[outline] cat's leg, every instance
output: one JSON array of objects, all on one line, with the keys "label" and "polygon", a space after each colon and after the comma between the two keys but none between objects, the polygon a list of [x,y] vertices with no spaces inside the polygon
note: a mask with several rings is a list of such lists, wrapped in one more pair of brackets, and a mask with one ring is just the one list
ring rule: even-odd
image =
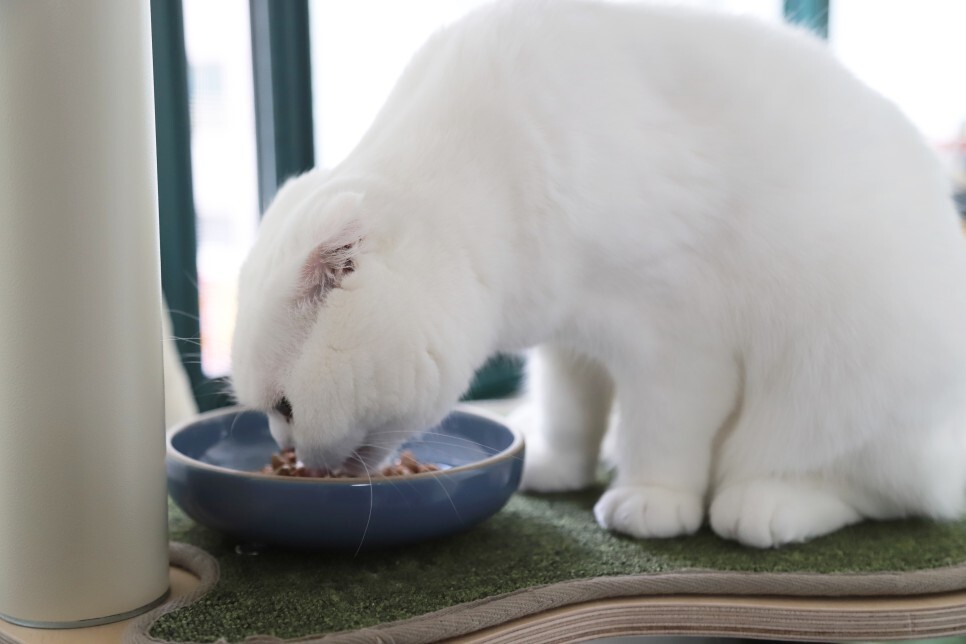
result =
[{"label": "cat's leg", "polygon": [[742,480],[725,480],[716,492],[710,511],[711,527],[722,537],[734,539],[746,545],[764,548],[804,541],[830,533],[866,518],[883,519],[923,516],[939,519],[961,518],[966,510],[966,436],[961,432],[939,430],[934,432],[904,432],[908,440],[876,439],[869,446],[844,456],[820,474],[769,475]]},{"label": "cat's leg", "polygon": [[615,434],[617,475],[612,485],[595,506],[595,515],[600,526],[641,538],[675,536],[695,532],[701,525],[704,514],[704,499],[709,481],[715,436],[727,423],[736,403],[740,387],[740,374],[733,357],[708,346],[687,346],[669,342],[663,349],[663,354],[648,361],[649,369],[640,372],[638,379],[623,377],[617,379],[621,418]]},{"label": "cat's leg", "polygon": [[768,477],[723,484],[716,492],[710,511],[711,526],[719,536],[736,540],[746,545],[762,548],[775,547],[788,543],[801,542],[826,534],[862,520],[862,516],[848,499],[852,494],[844,488],[849,484],[831,478],[814,476],[785,477]]},{"label": "cat's leg", "polygon": [[836,473],[855,482],[856,491],[848,497],[864,516],[877,519],[921,516],[942,520],[959,519],[966,515],[966,410],[953,409],[945,422],[934,423],[930,428],[929,421],[914,423],[914,431],[894,432],[875,441],[856,456],[836,464]]},{"label": "cat's leg", "polygon": [[897,427],[880,426],[880,431],[863,445],[832,457],[823,465],[799,469],[794,463],[814,459],[800,448],[780,459],[777,446],[791,441],[772,428],[770,434],[776,436],[775,445],[767,446],[762,432],[755,432],[757,414],[751,413],[739,423],[721,452],[721,481],[716,487],[710,511],[711,526],[720,536],[761,548],[806,541],[868,518],[885,519],[919,516],[946,519],[961,517],[966,510],[966,435],[958,413],[954,421],[930,429],[926,418]]},{"label": "cat's leg", "polygon": [[[715,490],[710,512],[711,526],[720,536],[736,540],[746,545],[765,548],[806,541],[868,518],[888,519],[918,516],[946,519],[961,517],[966,510],[966,433],[946,428],[931,431],[888,429],[864,446],[837,457],[822,467],[804,471],[788,471],[769,458],[756,463],[751,459],[735,459],[733,446],[725,446],[721,470],[725,473]],[[754,446],[754,441],[743,440],[748,427],[739,427],[730,438]],[[759,445],[759,454],[771,451]]]},{"label": "cat's leg", "polygon": [[[821,392],[821,381],[801,378],[793,380],[775,377],[766,384],[752,379],[746,385],[741,413],[729,435],[724,439],[717,454],[716,477],[709,514],[711,527],[720,536],[760,548],[775,547],[785,543],[805,541],[862,520],[861,514],[849,499],[850,485],[845,477],[833,475],[832,466],[838,460],[860,448],[847,433],[840,433],[835,441],[834,434],[824,429],[840,422],[844,410],[832,408],[833,393]],[[813,400],[825,400],[825,405],[809,404]]]},{"label": "cat's leg", "polygon": [[580,489],[593,483],[595,479],[601,440],[607,425],[613,394],[612,379],[598,363],[565,348],[545,345],[536,349],[530,358],[528,366],[529,387],[533,400],[509,420],[524,432],[527,446],[521,490],[550,492]]}]

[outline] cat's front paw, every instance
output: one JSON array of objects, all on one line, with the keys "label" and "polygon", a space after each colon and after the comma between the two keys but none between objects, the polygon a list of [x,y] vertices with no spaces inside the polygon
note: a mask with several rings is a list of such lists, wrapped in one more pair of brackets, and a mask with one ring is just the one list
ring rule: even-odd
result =
[{"label": "cat's front paw", "polygon": [[700,495],[654,486],[627,486],[610,489],[603,495],[594,508],[594,513],[598,523],[605,528],[640,538],[666,538],[695,533],[700,526],[703,518],[703,504]]},{"label": "cat's front paw", "polygon": [[763,548],[777,547],[789,543],[802,542],[859,521],[862,517],[857,511],[828,489],[807,481],[756,480],[725,486],[717,493],[710,509],[710,520],[713,530],[720,536],[736,540],[745,545]]}]

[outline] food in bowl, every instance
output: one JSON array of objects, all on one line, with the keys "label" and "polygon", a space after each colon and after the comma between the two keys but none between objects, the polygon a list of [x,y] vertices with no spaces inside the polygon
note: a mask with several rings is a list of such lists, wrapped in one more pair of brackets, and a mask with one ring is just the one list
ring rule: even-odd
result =
[{"label": "food in bowl", "polygon": [[[272,455],[270,463],[261,468],[260,473],[289,477],[314,478],[349,478],[350,475],[340,471],[331,471],[311,469],[298,460],[294,449],[286,449]],[[420,463],[409,450],[402,452],[394,462],[381,469],[375,476],[388,477],[409,475],[429,472],[440,471],[440,467],[430,463]]]}]

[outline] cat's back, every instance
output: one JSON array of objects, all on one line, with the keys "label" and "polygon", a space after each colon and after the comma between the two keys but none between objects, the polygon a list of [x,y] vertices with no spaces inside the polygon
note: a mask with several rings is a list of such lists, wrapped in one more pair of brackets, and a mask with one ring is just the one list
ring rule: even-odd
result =
[{"label": "cat's back", "polygon": [[[594,79],[625,85],[650,83],[655,90],[694,92],[693,96],[737,95],[749,88],[770,85],[773,93],[782,91],[791,70],[789,84],[804,90],[818,80],[803,77],[809,72],[829,72],[837,65],[819,40],[801,29],[750,17],[660,3],[616,3],[591,0],[500,0],[477,10],[434,35],[410,66],[424,76],[430,67],[447,68],[453,74],[491,89],[503,84],[521,88],[515,81],[529,82],[532,92],[551,90],[556,79],[570,77],[569,87],[578,92]],[[467,77],[466,72],[485,73]]]},{"label": "cat's back", "polygon": [[892,271],[936,273],[918,261],[890,262],[890,258],[932,255],[948,274],[964,275],[962,244],[942,169],[916,129],[894,105],[858,80],[820,39],[799,28],[744,17],[658,4],[617,4],[578,0],[503,0],[478,11],[440,34],[429,50],[434,63],[450,70],[455,94],[471,97],[463,105],[488,106],[488,113],[503,113],[521,138],[540,137],[533,165],[544,167],[577,238],[614,256],[649,261],[679,247],[698,249],[721,270],[744,270],[751,258],[763,265],[787,265],[803,271]]},{"label": "cat's back", "polygon": [[[383,112],[399,122],[399,114],[459,112],[470,127],[473,114],[500,113],[523,128],[583,132],[606,147],[608,137],[618,137],[628,145],[656,130],[674,133],[683,143],[700,136],[706,157],[727,150],[749,159],[782,150],[842,146],[892,145],[896,150],[920,144],[919,136],[895,108],[854,78],[818,38],[797,27],[740,16],[657,3],[611,3],[588,0],[501,0],[478,10],[436,34],[415,57]],[[889,141],[881,142],[880,131],[891,128]]]},{"label": "cat's back", "polygon": [[[662,254],[649,231],[661,230],[665,239],[697,246],[723,226],[759,239],[763,235],[845,245],[855,226],[926,247],[953,227],[941,169],[919,134],[897,108],[856,79],[819,39],[798,28],[756,19],[659,4],[622,4],[577,0],[501,0],[476,11],[436,34],[414,58],[363,145],[357,160],[386,159],[391,172],[406,173],[409,184],[488,158],[487,174],[535,191],[553,185],[555,205],[567,210],[581,240],[639,257]],[[670,221],[664,213],[683,214]]]}]

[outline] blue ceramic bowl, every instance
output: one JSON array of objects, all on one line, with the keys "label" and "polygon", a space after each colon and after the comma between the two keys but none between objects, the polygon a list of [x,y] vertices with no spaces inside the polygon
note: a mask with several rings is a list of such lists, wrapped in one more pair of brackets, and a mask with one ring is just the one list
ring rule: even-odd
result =
[{"label": "blue ceramic bowl", "polygon": [[258,472],[278,449],[269,432],[266,415],[236,407],[206,413],[169,430],[167,438],[167,469],[169,492],[174,500],[194,521],[247,542],[302,548],[369,548],[396,545],[439,537],[465,530],[499,511],[519,485],[523,460],[523,442],[520,436],[491,415],[461,406],[436,427],[404,445],[421,462],[438,464],[443,470],[400,477],[320,479],[279,477]]}]

